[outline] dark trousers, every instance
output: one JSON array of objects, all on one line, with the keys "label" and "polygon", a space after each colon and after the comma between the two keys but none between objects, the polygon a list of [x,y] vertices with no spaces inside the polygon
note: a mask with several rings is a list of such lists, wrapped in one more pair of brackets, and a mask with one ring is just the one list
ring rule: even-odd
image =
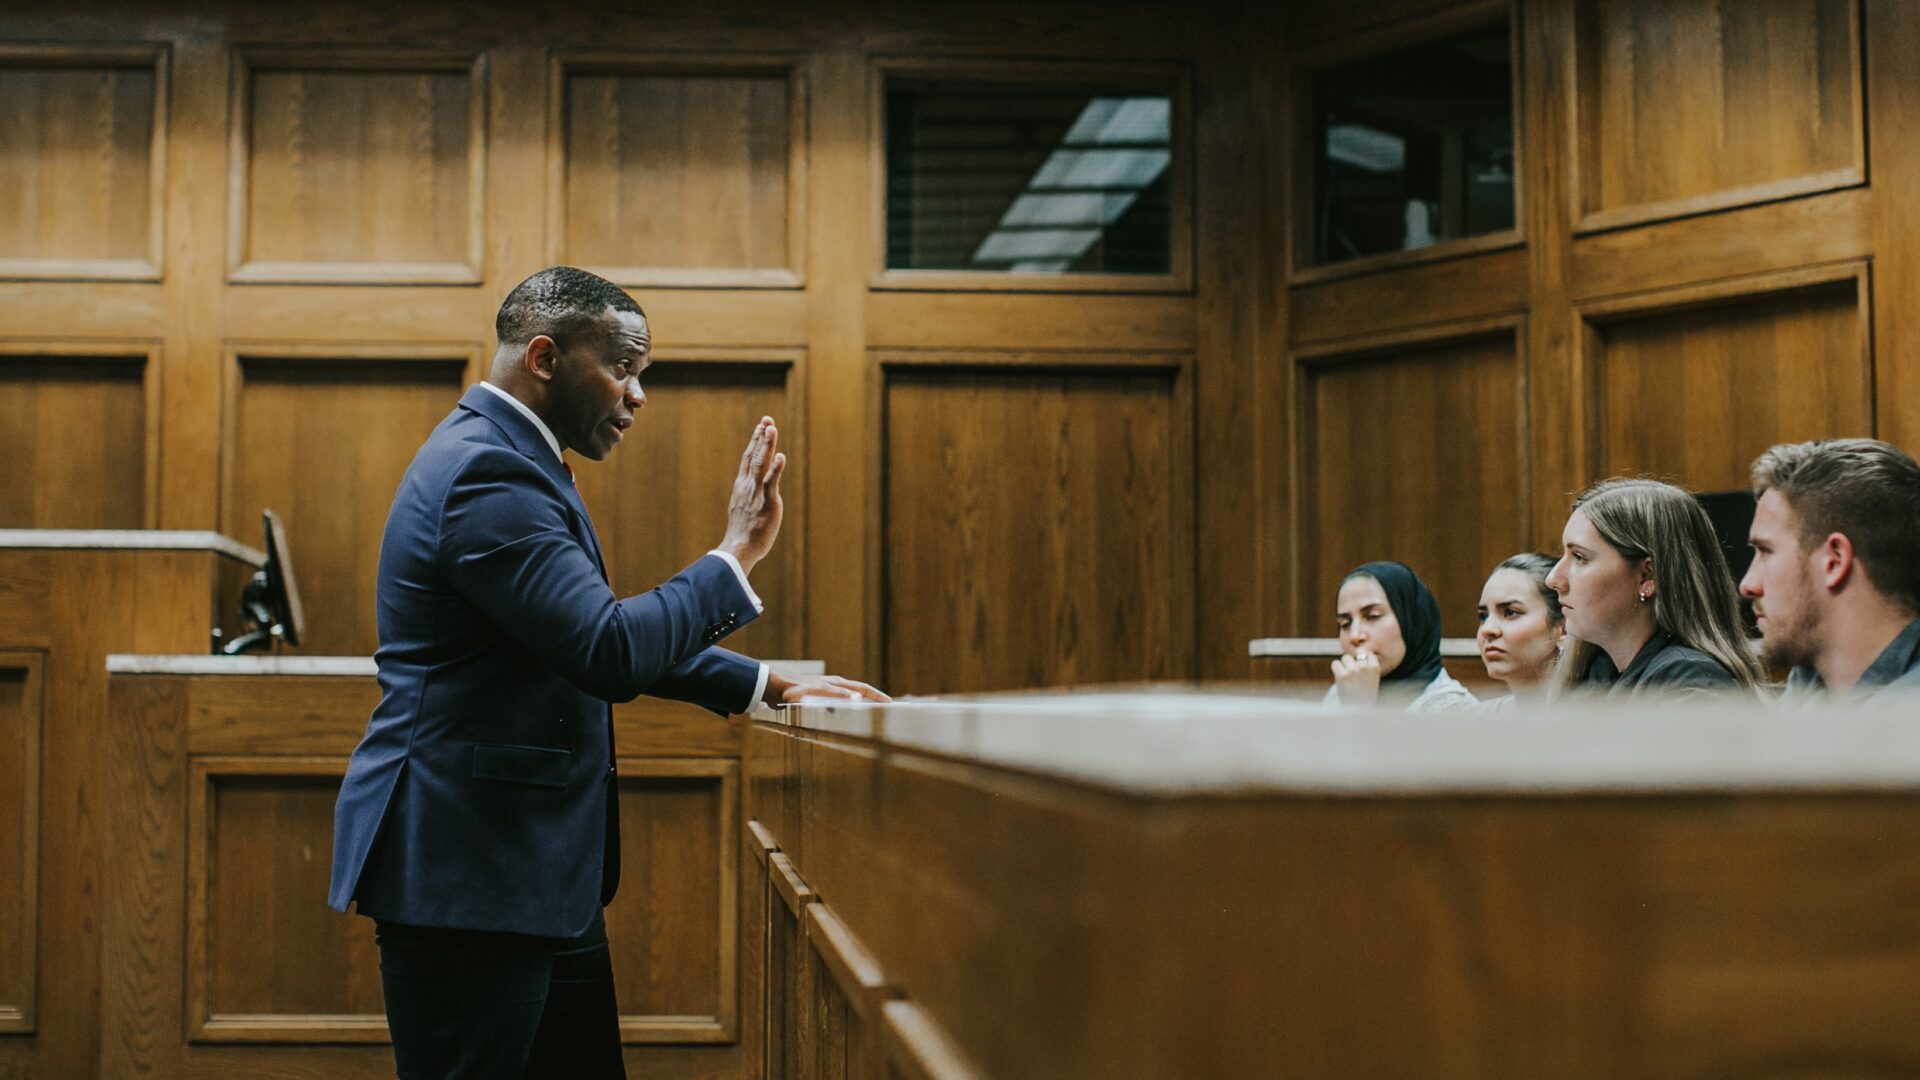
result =
[{"label": "dark trousers", "polygon": [[624,1078],[613,979],[604,924],[599,917],[585,935],[572,939],[425,927],[375,920],[387,1014],[399,1080],[519,1080]]}]

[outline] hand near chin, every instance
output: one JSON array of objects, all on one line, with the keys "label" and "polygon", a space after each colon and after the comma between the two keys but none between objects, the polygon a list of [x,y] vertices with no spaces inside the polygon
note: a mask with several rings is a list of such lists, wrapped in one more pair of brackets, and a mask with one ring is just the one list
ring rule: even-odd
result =
[{"label": "hand near chin", "polygon": [[1331,666],[1339,701],[1349,705],[1371,705],[1377,702],[1382,673],[1378,657],[1363,649],[1353,654],[1344,655],[1332,662]]}]

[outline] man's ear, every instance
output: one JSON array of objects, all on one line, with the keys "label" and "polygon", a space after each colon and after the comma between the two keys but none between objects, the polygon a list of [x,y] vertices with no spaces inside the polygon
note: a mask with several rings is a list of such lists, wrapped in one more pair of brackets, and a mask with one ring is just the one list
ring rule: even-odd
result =
[{"label": "man's ear", "polygon": [[552,379],[558,359],[557,345],[551,337],[546,335],[535,335],[529,342],[522,360],[522,364],[529,374],[541,382],[546,382]]},{"label": "man's ear", "polygon": [[1813,563],[1815,571],[1828,590],[1836,591],[1846,586],[1857,568],[1854,550],[1850,540],[1844,533],[1834,532],[1822,540],[1813,553]]}]

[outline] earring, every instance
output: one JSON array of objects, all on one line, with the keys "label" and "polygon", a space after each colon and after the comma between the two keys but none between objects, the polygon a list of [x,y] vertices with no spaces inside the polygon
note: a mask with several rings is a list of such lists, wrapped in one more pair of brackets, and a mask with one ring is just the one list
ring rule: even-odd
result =
[{"label": "earring", "polygon": [[1645,603],[1649,602],[1651,593],[1641,592],[1638,597],[1640,602]]}]

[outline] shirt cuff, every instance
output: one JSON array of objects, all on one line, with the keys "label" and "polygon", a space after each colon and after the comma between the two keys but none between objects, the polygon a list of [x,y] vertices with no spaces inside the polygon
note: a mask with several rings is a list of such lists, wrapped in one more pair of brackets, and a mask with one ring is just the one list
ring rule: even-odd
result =
[{"label": "shirt cuff", "polygon": [[769,679],[770,667],[762,661],[759,665],[759,673],[752,700],[749,705],[749,711],[763,705],[765,693]]},{"label": "shirt cuff", "polygon": [[[734,572],[742,588],[749,598],[757,614],[764,613],[764,605],[749,583],[746,572],[736,557],[723,550],[716,549],[707,553],[723,559]],[[765,681],[765,669],[763,664],[761,681],[763,689]]]}]

